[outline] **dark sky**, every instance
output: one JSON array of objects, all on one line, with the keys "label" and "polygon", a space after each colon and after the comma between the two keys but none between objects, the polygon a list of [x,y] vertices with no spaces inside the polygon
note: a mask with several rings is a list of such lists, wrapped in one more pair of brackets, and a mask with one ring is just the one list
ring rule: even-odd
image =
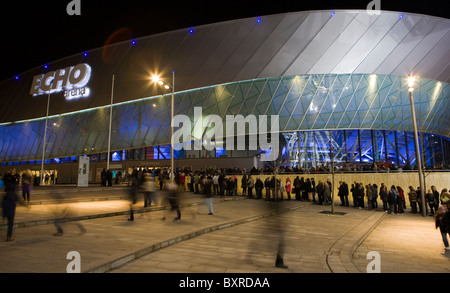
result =
[{"label": "dark sky", "polygon": [[[0,73],[0,82],[33,68],[58,59],[102,46],[113,32],[125,27],[131,32],[128,38],[137,38],[156,33],[234,19],[297,11],[331,9],[366,9],[369,0],[359,1],[337,0],[306,0],[284,1],[280,0],[262,1],[230,0],[212,1],[178,1],[96,0],[81,0],[81,16],[70,16],[65,12],[70,0],[46,0],[24,1],[13,0],[6,6],[2,3],[2,12],[1,21],[3,62]],[[390,0],[380,0],[382,10],[410,12],[444,17],[448,17],[449,13],[442,0],[412,1]]]}]

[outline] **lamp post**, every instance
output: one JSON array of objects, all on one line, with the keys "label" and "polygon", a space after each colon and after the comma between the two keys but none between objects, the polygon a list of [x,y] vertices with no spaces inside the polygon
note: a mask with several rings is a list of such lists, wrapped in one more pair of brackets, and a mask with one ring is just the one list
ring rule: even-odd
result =
[{"label": "lamp post", "polygon": [[416,120],[414,104],[413,95],[415,78],[408,74],[408,92],[409,92],[411,108],[412,116],[414,131],[415,151],[416,155],[416,162],[418,169],[420,189],[420,197],[422,201],[422,212],[423,216],[426,216],[426,205],[424,195],[424,185],[422,173],[422,168],[420,151],[419,147],[418,134],[417,124]]},{"label": "lamp post", "polygon": [[175,77],[175,73],[176,72],[172,71],[172,83],[170,84],[167,82],[163,80],[157,75],[153,75],[151,79],[152,79],[153,82],[157,83],[162,86],[166,89],[170,89],[172,90],[171,99],[171,129],[171,143],[170,141],[171,149],[171,156],[170,154],[171,160],[171,165],[170,178],[174,180],[174,157],[173,144],[174,146],[173,139],[173,127],[172,122],[174,115],[174,97]]},{"label": "lamp post", "polygon": [[111,135],[112,117],[112,113],[114,90],[115,75],[112,75],[112,84],[111,93],[110,110],[109,129],[108,139],[108,143],[107,162],[107,170],[111,169],[110,168],[110,159]]},{"label": "lamp post", "polygon": [[47,105],[46,116],[43,141],[42,157],[41,164],[40,181],[40,185],[43,185],[44,183],[44,177],[43,175],[44,167],[45,153],[46,143],[47,129],[49,112],[50,96],[50,90],[48,93]]}]

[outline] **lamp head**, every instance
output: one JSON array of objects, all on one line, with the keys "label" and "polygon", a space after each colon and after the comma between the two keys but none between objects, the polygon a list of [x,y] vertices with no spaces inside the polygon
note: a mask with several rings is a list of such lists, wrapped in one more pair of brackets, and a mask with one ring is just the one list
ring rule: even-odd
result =
[{"label": "lamp head", "polygon": [[410,75],[411,74],[408,74],[408,78],[407,80],[408,84],[408,88],[409,92],[415,91],[414,90],[414,88],[415,78]]},{"label": "lamp head", "polygon": [[151,78],[152,82],[153,82],[157,83],[162,82],[159,76],[154,74],[154,76],[153,74]]}]

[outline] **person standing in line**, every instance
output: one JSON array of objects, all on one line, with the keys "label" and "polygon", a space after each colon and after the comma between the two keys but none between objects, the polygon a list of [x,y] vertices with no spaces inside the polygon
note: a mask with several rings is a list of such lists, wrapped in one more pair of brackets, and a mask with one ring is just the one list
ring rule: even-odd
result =
[{"label": "person standing in line", "polygon": [[393,184],[390,189],[388,197],[389,213],[390,214],[394,213],[397,214],[397,197],[398,197],[395,186]]},{"label": "person standing in line", "polygon": [[279,188],[277,188],[276,192],[275,189],[276,185],[275,176],[272,176],[270,182],[270,186],[273,199],[273,201],[277,201],[278,200],[278,196]]},{"label": "person standing in line", "polygon": [[313,203],[316,203],[315,197],[316,193],[316,184],[314,178],[311,178],[310,183],[311,181],[311,190],[313,199]]},{"label": "person standing in line", "polygon": [[358,204],[359,209],[363,209],[364,207],[364,187],[362,183],[359,183],[355,186],[357,186],[357,190]]},{"label": "person standing in line", "polygon": [[194,179],[194,192],[195,194],[199,194],[199,184],[200,178],[198,172],[195,172]]},{"label": "person standing in line", "polygon": [[253,198],[253,195],[254,181],[250,174],[248,177],[247,184],[248,192],[248,196],[250,199]]},{"label": "person standing in line", "polygon": [[326,181],[323,185],[323,195],[324,203],[326,204],[331,203],[330,196],[330,186]]},{"label": "person standing in line", "polygon": [[426,198],[426,200],[430,208],[431,215],[432,217],[435,213],[435,210],[437,213],[437,208],[435,204],[435,199],[434,195],[431,190],[432,189],[428,189],[428,191],[425,196]]},{"label": "person standing in line", "polygon": [[261,199],[262,197],[262,191],[264,188],[264,184],[260,178],[261,177],[257,177],[257,179],[255,183],[256,197],[256,199]]},{"label": "person standing in line", "polygon": [[216,172],[212,178],[213,184],[213,194],[218,195],[219,193],[219,176]]},{"label": "person standing in line", "polygon": [[245,196],[247,195],[247,175],[244,173],[242,178],[241,181],[242,195]]},{"label": "person standing in line", "polygon": [[324,201],[324,185],[322,181],[320,179],[316,187],[316,189],[318,197],[319,203],[317,204],[322,205],[323,205]]},{"label": "person standing in line", "polygon": [[333,187],[334,188],[331,181],[329,180],[331,179],[327,179],[326,183],[329,187],[328,199],[327,199],[330,204],[332,201],[331,195],[333,191]]},{"label": "person standing in line", "polygon": [[399,186],[397,186],[397,203],[396,201],[397,206],[397,210],[399,214],[402,214],[406,208],[404,193],[403,189]]},{"label": "person standing in line", "polygon": [[431,189],[435,198],[435,207],[438,208],[440,204],[440,195],[435,186],[433,186],[435,185],[431,186]]},{"label": "person standing in line", "polygon": [[375,210],[376,209],[378,208],[378,204],[377,200],[378,196],[378,188],[376,184],[373,184],[372,187],[372,195],[373,199],[372,206]]},{"label": "person standing in line", "polygon": [[369,210],[372,210],[373,208],[373,194],[372,189],[370,184],[366,185],[366,192],[368,207]]},{"label": "person standing in line", "polygon": [[103,169],[101,173],[101,186],[106,186],[106,171],[103,167]]},{"label": "person standing in line", "polygon": [[286,189],[288,200],[291,200],[291,183],[289,178],[287,178],[286,181]]},{"label": "person standing in line", "polygon": [[411,208],[413,214],[416,214],[417,212],[417,193],[412,186],[409,186],[409,190],[408,194]]},{"label": "person standing in line", "polygon": [[447,189],[445,188],[444,188],[441,193],[440,198],[441,205],[442,204],[446,204],[450,203],[450,194],[449,194]]},{"label": "person standing in line", "polygon": [[383,208],[384,212],[388,212],[388,196],[389,194],[387,190],[387,187],[382,183],[382,184],[380,188],[380,197],[382,201],[383,205]]},{"label": "person standing in line", "polygon": [[417,196],[418,194],[417,199],[419,209],[419,213],[422,214],[423,210],[422,201],[422,199],[420,187],[419,185],[416,190]]},{"label": "person standing in line", "polygon": [[277,179],[277,181],[278,185],[277,185],[279,188],[279,194],[280,192],[279,200],[281,200],[282,202],[284,195],[285,187],[283,181],[281,179]]},{"label": "person standing in line", "polygon": [[350,191],[351,191],[353,199],[353,207],[358,207],[357,189],[357,185],[356,182],[352,184],[351,187]]},{"label": "person standing in line", "polygon": [[301,185],[300,180],[298,175],[294,180],[293,185],[294,185],[295,197],[296,200],[300,200],[300,191]]},{"label": "person standing in line", "polygon": [[163,189],[164,181],[164,174],[162,168],[159,172],[158,176],[158,180],[160,189],[161,190]]},{"label": "person standing in line", "polygon": [[192,187],[191,174],[187,172],[186,172],[185,176],[185,180],[187,191],[191,192],[193,191]]},{"label": "person standing in line", "polygon": [[270,181],[269,177],[266,177],[264,184],[265,189],[266,193],[265,195],[266,197],[266,201],[270,201]]}]

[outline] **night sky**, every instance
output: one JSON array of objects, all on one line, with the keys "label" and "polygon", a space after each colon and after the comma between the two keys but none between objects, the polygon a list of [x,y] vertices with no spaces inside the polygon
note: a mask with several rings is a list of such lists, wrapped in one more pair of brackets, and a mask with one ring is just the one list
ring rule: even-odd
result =
[{"label": "night sky", "polygon": [[[366,9],[369,0],[359,1],[330,0],[264,1],[227,0],[217,1],[146,1],[128,0],[124,1],[112,0],[81,0],[81,16],[69,16],[65,10],[71,0],[49,0],[21,1],[13,0],[11,4],[2,4],[0,21],[2,30],[2,43],[3,62],[0,73],[0,82],[18,75],[22,72],[71,55],[103,46],[114,33],[120,30],[124,33],[112,41],[123,41],[162,32],[228,20],[297,11],[333,9]],[[439,0],[416,1],[380,0],[381,10],[400,11],[424,14],[448,18],[450,14],[444,5],[445,1]]]}]

